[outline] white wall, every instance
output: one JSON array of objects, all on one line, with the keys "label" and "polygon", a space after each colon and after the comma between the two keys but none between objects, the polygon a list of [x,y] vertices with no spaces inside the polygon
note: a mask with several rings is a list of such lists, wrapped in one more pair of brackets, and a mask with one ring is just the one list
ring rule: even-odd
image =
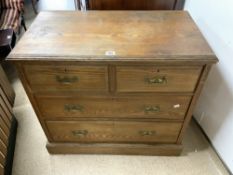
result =
[{"label": "white wall", "polygon": [[75,10],[75,5],[74,0],[39,0],[38,3],[38,10],[40,11],[57,10]]},{"label": "white wall", "polygon": [[197,105],[194,115],[210,139],[215,148],[223,160],[233,173],[233,0],[186,0],[185,9],[190,13],[219,59],[220,62],[215,66],[213,68],[204,87],[203,91]]}]

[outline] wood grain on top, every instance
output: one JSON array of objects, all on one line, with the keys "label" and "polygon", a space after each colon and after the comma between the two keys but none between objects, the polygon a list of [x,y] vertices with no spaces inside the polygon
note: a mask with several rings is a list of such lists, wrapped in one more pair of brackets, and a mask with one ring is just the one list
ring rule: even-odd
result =
[{"label": "wood grain on top", "polygon": [[183,11],[99,11],[77,12],[41,12],[37,17],[29,29],[20,40],[17,45],[8,57],[8,60],[15,60],[26,59],[24,60],[40,59],[53,60],[54,57],[57,60],[80,60],[84,59],[103,60],[131,60],[145,58],[154,60],[165,59],[178,59],[189,61],[202,59],[215,62],[217,60],[210,48],[195,24],[187,12]]}]

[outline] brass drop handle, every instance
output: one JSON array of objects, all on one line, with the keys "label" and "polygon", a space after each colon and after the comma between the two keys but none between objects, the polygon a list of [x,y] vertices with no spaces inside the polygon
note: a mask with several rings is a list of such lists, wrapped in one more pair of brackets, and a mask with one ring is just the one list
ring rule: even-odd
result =
[{"label": "brass drop handle", "polygon": [[86,130],[75,130],[71,132],[73,133],[72,134],[77,137],[83,137],[87,135],[88,133],[88,131]]},{"label": "brass drop handle", "polygon": [[154,131],[141,130],[140,132],[139,130],[139,135],[142,136],[152,136],[156,134],[156,132]]},{"label": "brass drop handle", "polygon": [[144,110],[146,112],[144,113],[155,112],[160,112],[160,107],[158,106],[146,106]]},{"label": "brass drop handle", "polygon": [[145,78],[145,81],[149,84],[163,84],[167,83],[167,80],[165,76],[156,76],[158,77],[149,78]]},{"label": "brass drop handle", "polygon": [[74,104],[65,104],[64,107],[65,111],[70,112],[78,112],[76,111],[81,112],[83,111],[83,106]]},{"label": "brass drop handle", "polygon": [[57,75],[56,77],[56,81],[62,84],[71,84],[77,82],[78,82],[79,78],[76,76],[71,76],[73,77],[69,76],[63,76]]}]

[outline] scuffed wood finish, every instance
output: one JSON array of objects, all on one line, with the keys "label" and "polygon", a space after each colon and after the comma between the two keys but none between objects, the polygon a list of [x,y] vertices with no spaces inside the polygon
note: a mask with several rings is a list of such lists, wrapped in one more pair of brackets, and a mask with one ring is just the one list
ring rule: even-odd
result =
[{"label": "scuffed wood finish", "polygon": [[75,121],[47,121],[46,123],[54,141],[61,142],[65,142],[94,143],[101,143],[105,142],[112,143],[121,143],[119,142],[126,143],[175,143],[181,128],[182,123],[171,123],[159,122],[155,123],[151,122],[138,122],[126,121],[122,122],[116,121]]},{"label": "scuffed wood finish", "polygon": [[150,156],[154,155],[161,156],[172,156],[170,155],[176,156],[180,155],[180,154],[182,150],[182,145],[172,144],[153,144],[155,145],[149,144],[103,144],[105,143],[99,144],[100,143],[95,144],[91,144],[59,143],[50,143],[46,145],[48,150],[51,154],[113,154],[117,155],[121,154],[132,155],[145,155]]},{"label": "scuffed wood finish", "polygon": [[143,62],[148,60],[159,61],[170,61],[174,60],[192,62],[205,62],[207,61],[216,62],[216,57],[211,50],[195,24],[187,12],[181,11],[106,11],[68,12],[41,12],[33,23],[31,27],[18,43],[8,57],[8,60],[56,60],[65,61],[69,60],[80,61],[132,61],[130,62],[139,61]]},{"label": "scuffed wood finish", "polygon": [[[146,67],[139,66],[135,67],[125,66],[119,66],[116,68],[117,88],[117,92],[193,92],[195,88],[200,74],[203,67],[183,67],[185,66],[179,67],[158,67],[154,66]],[[161,80],[162,82],[157,81]]]},{"label": "scuffed wood finish", "polygon": [[39,91],[57,90],[84,91],[108,91],[107,66],[74,66],[70,65],[66,66],[65,65],[57,66],[45,66],[26,65],[24,68],[24,72],[32,90]]},{"label": "scuffed wood finish", "polygon": [[19,64],[16,64],[16,66],[18,70],[19,76],[22,82],[22,84],[27,94],[32,106],[33,106],[35,112],[42,127],[48,139],[48,141],[51,141],[51,139],[49,135],[47,127],[46,128],[45,123],[42,119],[41,114],[37,106],[37,104],[29,84],[28,83],[28,82],[25,76],[24,72],[23,65]]},{"label": "scuffed wood finish", "polygon": [[[19,74],[31,102],[49,142],[47,146],[49,152],[63,154],[67,153],[120,154],[171,155],[178,155],[182,149],[182,139],[191,117],[196,102],[211,65],[218,61],[187,12],[149,11],[114,11],[96,12],[44,12],[39,14],[32,26],[19,42],[7,59],[16,63]],[[10,113],[5,113],[5,109],[1,108],[0,113],[10,117]]]},{"label": "scuffed wood finish", "polygon": [[50,97],[46,96],[41,96],[37,95],[36,98],[38,105],[43,117],[47,118],[68,118],[73,117],[77,118],[84,117],[91,118],[91,117],[122,118],[147,118],[170,119],[178,119],[183,120],[185,116],[187,110],[192,96],[166,96],[144,97],[110,97],[76,96],[54,96]]}]

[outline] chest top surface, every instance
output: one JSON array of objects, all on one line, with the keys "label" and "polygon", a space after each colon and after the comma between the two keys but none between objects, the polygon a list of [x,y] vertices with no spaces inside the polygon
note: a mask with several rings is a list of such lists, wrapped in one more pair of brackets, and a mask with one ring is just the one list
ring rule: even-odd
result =
[{"label": "chest top surface", "polygon": [[156,60],[160,59],[165,60],[176,60],[195,61],[204,61],[216,62],[217,59],[193,21],[187,12],[183,11],[102,11],[72,12],[65,11],[63,12],[42,12],[38,15],[29,29],[20,40],[9,56],[8,60],[68,60],[80,60],[84,59],[93,60],[120,60],[149,59]]}]

